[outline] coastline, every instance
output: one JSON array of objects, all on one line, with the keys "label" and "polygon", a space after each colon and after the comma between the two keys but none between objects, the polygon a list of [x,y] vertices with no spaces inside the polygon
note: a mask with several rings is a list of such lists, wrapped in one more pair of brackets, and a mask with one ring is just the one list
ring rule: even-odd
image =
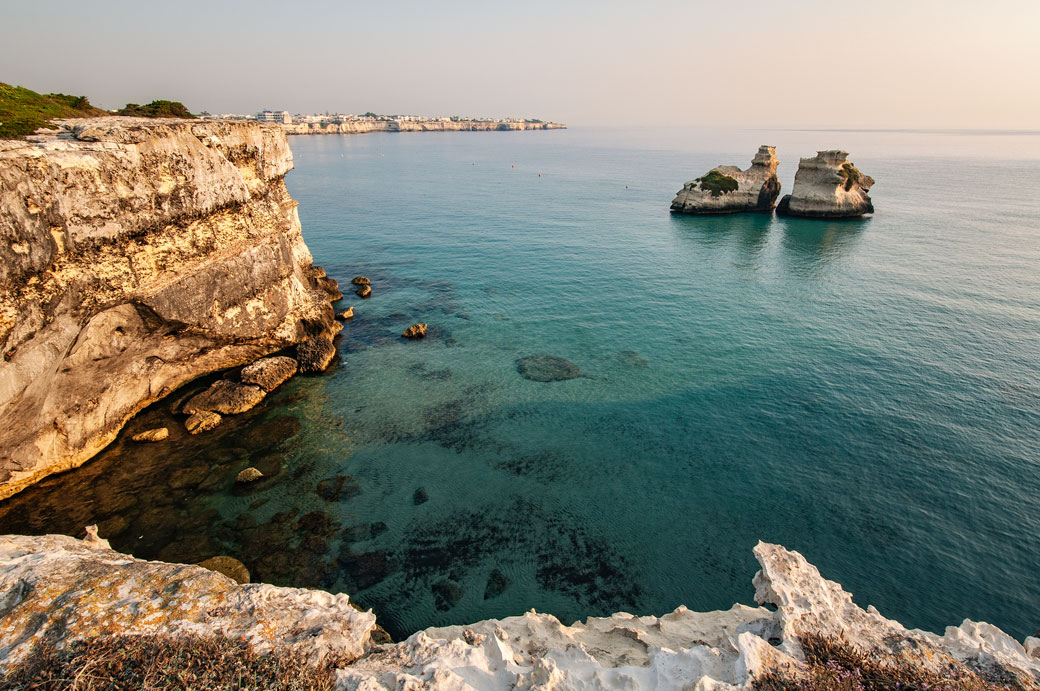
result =
[{"label": "coastline", "polygon": [[464,131],[516,131],[566,129],[566,124],[547,122],[526,122],[479,120],[446,121],[442,120],[415,121],[377,120],[373,121],[351,121],[340,123],[314,123],[274,124],[288,135],[362,134],[376,132],[441,132]]}]

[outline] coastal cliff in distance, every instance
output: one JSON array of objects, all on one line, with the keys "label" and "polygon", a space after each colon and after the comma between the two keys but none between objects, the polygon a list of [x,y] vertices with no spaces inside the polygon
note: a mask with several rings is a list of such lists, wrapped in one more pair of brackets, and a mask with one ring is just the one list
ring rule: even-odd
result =
[{"label": "coastal cliff in distance", "polygon": [[297,123],[276,125],[289,134],[296,135],[319,134],[360,134],[374,132],[419,132],[442,131],[508,131],[566,129],[566,125],[560,123],[524,121],[464,120],[435,120],[413,121],[381,120],[360,120],[337,123]]},{"label": "coastal cliff in distance", "polygon": [[815,157],[801,158],[791,194],[785,195],[776,209],[777,215],[827,219],[854,218],[874,213],[872,201],[867,193],[874,183],[874,179],[862,173],[849,161],[847,152],[838,150],[819,151]]},{"label": "coastal cliff in distance", "polygon": [[780,190],[780,183],[776,173],[779,164],[775,147],[762,145],[752,160],[752,165],[744,172],[735,166],[718,166],[703,176],[685,184],[671,203],[671,210],[678,212],[697,215],[708,215],[744,212],[771,212]]},{"label": "coastal cliff in distance", "polygon": [[353,609],[347,595],[235,581],[200,567],[139,560],[111,550],[104,539],[51,536],[0,536],[0,675],[31,657],[33,643],[46,641],[62,646],[81,640],[115,636],[220,637],[245,641],[257,652],[291,652],[313,662],[332,661],[337,689],[375,691],[383,689],[631,689],[802,689],[927,688],[987,691],[1010,688],[1035,689],[1040,681],[1040,639],[1029,637],[1021,644],[993,625],[968,620],[940,635],[906,628],[870,607],[860,608],[839,584],[828,580],[799,553],[761,542],[753,549],[761,570],[753,577],[755,607],[736,604],[728,610],[695,613],[682,606],[660,617],[621,613],[566,625],[551,615],[531,611],[520,616],[420,631],[401,643],[375,644],[376,616]]},{"label": "coastal cliff in distance", "polygon": [[282,181],[294,163],[283,131],[253,123],[108,117],[60,121],[58,131],[21,141],[0,141],[0,421],[0,499],[48,475],[81,465],[108,444],[135,413],[198,376],[244,363],[329,331],[335,321],[329,297],[337,294],[334,283],[316,266],[303,240],[295,203]]}]

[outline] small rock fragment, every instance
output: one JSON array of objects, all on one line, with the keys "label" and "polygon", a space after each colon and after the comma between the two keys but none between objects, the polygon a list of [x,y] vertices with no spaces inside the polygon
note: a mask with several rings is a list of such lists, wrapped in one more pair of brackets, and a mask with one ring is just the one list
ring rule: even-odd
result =
[{"label": "small rock fragment", "polygon": [[420,505],[428,501],[429,497],[427,492],[424,488],[420,488],[416,489],[413,495],[413,501],[415,505]]},{"label": "small rock fragment", "polygon": [[191,398],[183,407],[183,412],[190,415],[204,411],[209,411],[224,414],[236,414],[247,411],[256,406],[266,395],[265,391],[257,386],[242,384],[226,380],[217,380],[207,390]]},{"label": "small rock fragment", "polygon": [[190,434],[196,434],[210,430],[216,427],[220,424],[222,419],[219,414],[211,411],[200,411],[191,415],[185,422],[185,427]]},{"label": "small rock fragment", "polygon": [[411,339],[422,338],[427,334],[428,325],[424,323],[417,323],[410,326],[403,332],[402,337]]},{"label": "small rock fragment", "polygon": [[237,473],[236,482],[241,483],[250,483],[265,477],[261,471],[254,467],[249,467]]},{"label": "small rock fragment", "polygon": [[341,312],[337,315],[337,318],[345,321],[354,318],[354,309],[352,305],[345,310]]},{"label": "small rock fragment", "polygon": [[159,442],[169,437],[169,430],[165,427],[151,429],[137,434],[131,437],[132,441],[137,442]]},{"label": "small rock fragment", "polygon": [[351,280],[352,284],[357,285],[369,285],[370,283],[369,278],[362,276],[357,276]]},{"label": "small rock fragment", "polygon": [[360,284],[356,291],[357,295],[362,298],[369,298],[372,292],[370,284]]}]

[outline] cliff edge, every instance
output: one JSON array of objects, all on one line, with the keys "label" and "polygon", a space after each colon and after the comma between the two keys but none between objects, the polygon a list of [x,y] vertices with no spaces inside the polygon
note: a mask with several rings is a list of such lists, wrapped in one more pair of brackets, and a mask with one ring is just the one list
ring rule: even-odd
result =
[{"label": "cliff edge", "polygon": [[134,414],[197,376],[245,363],[327,331],[335,321],[330,301],[336,287],[313,262],[302,236],[295,203],[283,183],[294,162],[283,131],[253,123],[106,117],[60,121],[59,129],[21,141],[0,141],[0,420],[0,499],[46,476],[80,465],[109,443]]},{"label": "cliff edge", "polygon": [[965,620],[959,627],[948,627],[943,636],[906,628],[870,607],[862,610],[839,584],[826,580],[801,554],[761,542],[753,550],[761,568],[753,580],[758,608],[736,604],[729,610],[700,613],[682,607],[660,617],[621,613],[567,625],[550,615],[537,613],[421,631],[398,644],[374,645],[375,616],[352,609],[346,595],[258,584],[242,584],[200,567],[143,561],[112,551],[104,540],[49,536],[0,536],[0,674],[26,659],[37,641],[62,645],[88,637],[160,633],[171,636],[216,635],[245,640],[257,651],[290,650],[312,660],[335,660],[338,689],[550,689],[897,688],[918,688],[971,689],[1036,688],[1040,680],[1040,640],[1028,637],[1023,645],[992,625]]},{"label": "cliff edge", "polygon": [[699,215],[724,214],[742,212],[771,212],[780,190],[780,183],[776,173],[779,164],[775,147],[763,145],[759,149],[747,170],[742,171],[735,166],[718,166],[703,176],[685,184],[671,203],[671,209],[677,212]]}]

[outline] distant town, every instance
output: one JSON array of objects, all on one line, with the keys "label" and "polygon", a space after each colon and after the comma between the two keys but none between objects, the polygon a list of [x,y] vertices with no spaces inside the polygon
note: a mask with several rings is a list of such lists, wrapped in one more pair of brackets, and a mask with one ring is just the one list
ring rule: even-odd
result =
[{"label": "distant town", "polygon": [[470,117],[457,116],[445,117],[433,117],[414,115],[382,115],[370,112],[361,115],[336,113],[312,114],[292,114],[284,110],[263,110],[253,115],[227,113],[223,114],[212,114],[204,111],[199,116],[207,119],[228,120],[253,120],[287,125],[296,124],[334,124],[372,122],[396,122],[403,123],[468,122],[513,123],[548,124],[560,124],[546,122],[538,119]]},{"label": "distant town", "polygon": [[346,134],[360,134],[374,132],[486,131],[503,131],[565,129],[567,125],[535,119],[509,118],[474,118],[458,116],[444,117],[432,117],[413,115],[382,115],[370,112],[359,114],[326,113],[322,114],[292,114],[284,110],[263,110],[253,115],[200,113],[201,118],[224,120],[254,120],[279,126],[289,135]]}]

